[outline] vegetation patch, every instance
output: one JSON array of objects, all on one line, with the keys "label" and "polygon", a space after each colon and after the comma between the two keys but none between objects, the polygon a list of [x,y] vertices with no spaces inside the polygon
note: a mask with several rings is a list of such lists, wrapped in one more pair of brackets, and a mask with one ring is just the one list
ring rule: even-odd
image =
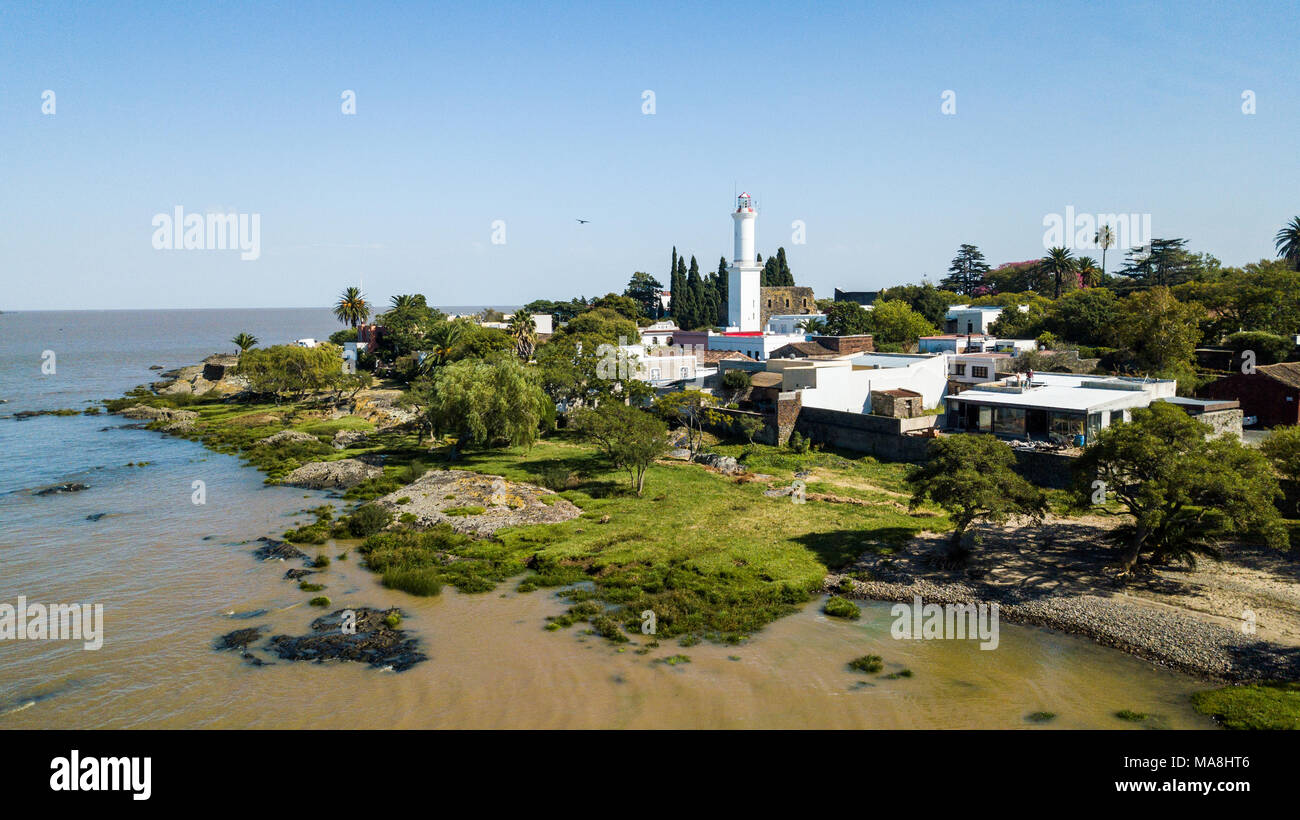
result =
[{"label": "vegetation patch", "polygon": [[870,674],[876,674],[883,670],[883,661],[881,657],[877,655],[865,655],[854,659],[848,663],[849,668],[853,670]]},{"label": "vegetation patch", "polygon": [[840,596],[831,596],[824,605],[823,612],[829,616],[852,620],[860,619],[861,613],[860,609],[856,604],[849,600]]},{"label": "vegetation patch", "polygon": [[1200,713],[1214,717],[1225,728],[1236,729],[1300,730],[1300,682],[1283,682],[1279,681],[1232,686],[1192,694],[1192,705]]}]

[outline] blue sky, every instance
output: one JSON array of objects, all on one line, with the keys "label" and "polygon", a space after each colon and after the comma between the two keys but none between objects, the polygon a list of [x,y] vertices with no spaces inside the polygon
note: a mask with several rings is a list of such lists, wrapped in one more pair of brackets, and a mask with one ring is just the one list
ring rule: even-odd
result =
[{"label": "blue sky", "polygon": [[[0,309],[318,306],[359,280],[378,301],[398,292],[424,292],[435,304],[504,304],[620,291],[634,270],[665,278],[673,244],[711,270],[731,249],[730,205],[736,185],[759,198],[758,247],[765,256],[784,244],[796,279],[822,294],[940,278],[961,242],[977,243],[993,264],[1042,256],[1046,213],[1150,213],[1155,237],[1177,236],[1233,265],[1273,256],[1272,235],[1300,209],[1300,72],[1295,57],[1296,3],[1211,4],[1079,3],[1050,4],[696,4],[209,4],[0,4],[0,276],[6,285]],[[261,257],[243,262],[236,251],[154,250],[152,218],[176,208],[261,214]],[[357,114],[340,113],[343,90],[355,90]],[[1256,92],[1256,114],[1242,114],[1242,91]],[[956,115],[941,113],[943,91],[956,93]],[[506,222],[506,244],[492,244],[492,222]],[[806,244],[791,243],[793,220],[806,224]],[[45,89],[56,92],[55,115],[40,111]],[[655,114],[642,114],[642,91],[655,92]]]}]

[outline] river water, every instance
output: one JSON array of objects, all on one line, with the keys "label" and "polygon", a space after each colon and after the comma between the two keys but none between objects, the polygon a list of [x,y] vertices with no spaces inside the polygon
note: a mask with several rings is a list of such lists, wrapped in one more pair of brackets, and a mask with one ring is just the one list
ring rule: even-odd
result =
[{"label": "river water", "polygon": [[[982,652],[974,641],[900,641],[890,638],[889,604],[867,604],[858,623],[827,620],[814,603],[733,648],[703,644],[683,649],[670,642],[643,656],[573,630],[546,632],[545,618],[565,608],[549,591],[515,594],[512,583],[486,595],[462,595],[449,588],[439,598],[421,599],[385,589],[351,557],[312,578],[326,585],[333,607],[400,606],[408,615],[403,626],[419,637],[429,660],[399,674],[354,665],[277,662],[258,669],[211,647],[214,637],[239,627],[266,624],[273,634],[303,634],[320,611],[304,605],[308,596],[282,577],[286,564],[257,562],[247,541],[305,520],[298,512],[326,500],[325,494],[264,485],[258,472],[190,442],[128,427],[124,420],[103,415],[0,420],[0,602],[95,603],[104,605],[104,643],[99,651],[84,651],[80,642],[0,640],[0,728],[534,728],[808,728],[1017,728],[1036,710],[1058,715],[1047,727],[1126,728],[1112,713],[1123,708],[1150,714],[1154,725],[1176,728],[1212,725],[1189,709],[1186,696],[1204,684],[1079,638],[1003,623],[999,648]],[[244,330],[268,344],[327,335],[339,326],[326,310],[261,310],[5,313],[0,322],[0,415],[28,409],[77,408],[157,378],[148,366],[177,367],[232,348],[227,339]],[[881,654],[889,672],[908,667],[914,676],[890,680],[846,670],[846,661],[862,654]],[[84,492],[36,497],[32,489],[71,480],[90,485]],[[190,502],[195,479],[206,482],[206,504]],[[41,365],[44,351],[55,352],[56,373],[43,375]],[[691,660],[677,666],[654,661],[680,652]]]}]

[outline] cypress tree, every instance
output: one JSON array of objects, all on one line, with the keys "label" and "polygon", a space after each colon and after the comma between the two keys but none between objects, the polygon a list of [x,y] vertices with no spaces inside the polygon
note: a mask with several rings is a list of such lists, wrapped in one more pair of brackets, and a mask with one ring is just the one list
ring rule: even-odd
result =
[{"label": "cypress tree", "polygon": [[673,246],[672,253],[672,261],[670,266],[669,277],[670,296],[669,311],[676,320],[680,307],[679,299],[682,292],[682,283],[679,279],[678,274],[678,258],[675,246]]},{"label": "cypress tree", "polygon": [[785,248],[779,247],[777,255],[778,281],[781,286],[793,286],[795,283],[792,274],[786,258]]},{"label": "cypress tree", "polygon": [[728,324],[729,312],[728,304],[729,292],[729,274],[726,257],[721,256],[716,278],[719,305],[716,322],[720,326],[725,328]]},{"label": "cypress tree", "polygon": [[711,311],[696,259],[692,255],[687,278],[687,289],[691,296],[691,327],[696,328],[711,324]]}]

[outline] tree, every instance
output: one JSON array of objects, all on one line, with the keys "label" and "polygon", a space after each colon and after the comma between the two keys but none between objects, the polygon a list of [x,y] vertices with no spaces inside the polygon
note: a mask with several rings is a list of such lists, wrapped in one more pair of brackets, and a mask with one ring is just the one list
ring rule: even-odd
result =
[{"label": "tree", "polygon": [[887,288],[879,293],[878,300],[900,300],[905,302],[914,310],[921,315],[932,325],[941,326],[945,323],[947,312],[952,305],[962,301],[959,293],[939,289],[929,282],[919,285],[904,285]]},{"label": "tree", "polygon": [[431,429],[438,433],[449,430],[457,436],[453,459],[458,450],[469,447],[502,444],[513,446],[530,446],[536,441],[542,423],[554,419],[554,405],[538,385],[538,374],[508,355],[491,359],[465,359],[439,368],[433,377],[430,400],[426,412]]},{"label": "tree", "polygon": [[1112,290],[1104,288],[1087,288],[1069,292],[1047,307],[1043,319],[1044,327],[1059,337],[1077,344],[1095,346],[1110,346],[1113,342],[1119,311],[1119,301]]},{"label": "tree", "polygon": [[641,272],[634,272],[631,277],[623,295],[636,301],[640,307],[643,314],[650,319],[659,319],[662,314],[662,307],[659,295],[664,286],[656,278],[647,273]]},{"label": "tree", "polygon": [[442,312],[428,306],[426,298],[423,294],[403,294],[391,298],[392,307],[387,311],[375,317],[375,323],[383,327],[376,352],[383,361],[392,362],[403,356],[416,357],[418,353],[427,351],[431,334],[438,325],[446,322],[446,316]]},{"label": "tree", "polygon": [[1285,480],[1300,483],[1300,425],[1275,428],[1269,439],[1261,445],[1260,450],[1268,458],[1277,474]]},{"label": "tree", "polygon": [[1278,256],[1285,259],[1289,263],[1293,270],[1300,271],[1300,216],[1296,216],[1288,224],[1278,231],[1275,237],[1275,246]]},{"label": "tree", "polygon": [[965,295],[975,295],[977,289],[984,284],[984,279],[990,268],[983,255],[975,245],[962,243],[948,270],[950,274],[940,282],[940,287]]},{"label": "tree", "polygon": [[962,562],[968,557],[973,541],[968,535],[969,528],[977,519],[1000,525],[1014,516],[1025,516],[1040,520],[1048,510],[1044,493],[1015,472],[1015,455],[1010,446],[991,435],[958,434],[935,439],[929,445],[926,462],[910,467],[906,479],[912,490],[910,509],[916,509],[928,499],[945,509],[954,525],[949,548],[949,558]]},{"label": "tree", "polygon": [[415,305],[424,303],[424,299],[423,295],[411,294],[399,294],[390,297],[390,304],[393,309],[398,310],[405,310],[414,307]]},{"label": "tree", "polygon": [[1289,337],[1300,331],[1300,271],[1292,270],[1285,260],[1267,259],[1240,267],[1223,268],[1204,278],[1177,286],[1173,292],[1182,302],[1200,302],[1209,311],[1202,329],[1208,341],[1217,342],[1225,336],[1242,331],[1261,331]]},{"label": "tree", "polygon": [[1096,264],[1096,260],[1088,256],[1076,259],[1075,270],[1080,286],[1086,288],[1096,287],[1104,282],[1104,272]]},{"label": "tree", "polygon": [[1195,347],[1200,337],[1199,322],[1204,313],[1203,308],[1196,303],[1186,304],[1179,302],[1167,287],[1156,286],[1149,289],[1133,293],[1120,301],[1118,308],[1118,321],[1115,328],[1116,342],[1129,353],[1129,364],[1139,372],[1178,375],[1189,368]]},{"label": "tree", "polygon": [[698,451],[702,442],[704,426],[716,420],[712,409],[716,400],[710,395],[697,390],[687,390],[670,393],[659,397],[654,402],[655,412],[666,421],[680,424],[686,428],[688,449],[693,457]]},{"label": "tree", "polygon": [[277,404],[286,397],[296,401],[311,393],[328,389],[333,383],[333,377],[342,372],[342,350],[333,344],[322,344],[309,349],[296,345],[277,345],[265,348],[249,350],[241,355],[235,372],[246,379],[252,393],[272,396]]},{"label": "tree", "polygon": [[1178,238],[1174,239],[1152,239],[1149,248],[1133,249],[1128,252],[1125,266],[1117,273],[1126,278],[1121,289],[1130,290],[1160,286],[1173,286],[1193,279],[1198,267],[1196,257],[1184,249],[1188,240]]},{"label": "tree", "polygon": [[1279,495],[1278,485],[1264,456],[1229,436],[1206,440],[1212,430],[1171,403],[1157,401],[1148,408],[1133,410],[1131,422],[1115,424],[1102,430],[1076,463],[1076,494],[1083,504],[1093,499],[1098,488],[1121,502],[1134,521],[1115,530],[1113,536],[1121,548],[1119,567],[1121,577],[1130,574],[1145,557],[1153,564],[1179,560],[1194,568],[1197,555],[1218,556],[1222,544],[1230,537],[1256,535],[1272,546],[1286,546],[1287,536],[1274,502]]},{"label": "tree", "polygon": [[747,371],[737,368],[726,369],[721,379],[721,384],[726,393],[728,401],[733,400],[738,395],[751,387],[752,380],[750,375]]},{"label": "tree", "polygon": [[937,329],[905,302],[898,300],[877,300],[873,305],[873,310],[866,312],[868,316],[868,328],[877,344],[902,345],[911,345],[921,336],[937,334]]},{"label": "tree", "polygon": [[834,303],[827,312],[825,332],[830,335],[838,336],[863,334],[868,332],[871,325],[870,313],[857,303],[844,301]]},{"label": "tree", "polygon": [[516,355],[524,362],[531,360],[535,349],[537,340],[535,324],[531,315],[527,311],[519,310],[513,314],[508,327],[508,332],[514,341]]},{"label": "tree", "polygon": [[365,322],[370,315],[370,307],[359,288],[350,286],[346,288],[339,298],[333,310],[335,317],[342,323],[354,328]]},{"label": "tree", "polygon": [[1042,269],[1052,277],[1054,284],[1054,299],[1059,299],[1066,279],[1074,274],[1076,269],[1075,263],[1070,250],[1063,247],[1050,248],[1048,255],[1041,260]]},{"label": "tree", "polygon": [[1102,279],[1105,279],[1106,254],[1109,248],[1114,247],[1116,240],[1115,232],[1109,224],[1104,224],[1096,231],[1094,239],[1095,243],[1102,249],[1102,265],[1101,269]]},{"label": "tree", "polygon": [[820,334],[825,332],[827,327],[827,321],[820,317],[812,317],[802,320],[797,324],[797,328],[805,333],[814,334]]},{"label": "tree", "polygon": [[715,275],[715,285],[718,295],[718,310],[714,324],[720,327],[727,327],[729,323],[729,307],[728,303],[729,293],[729,267],[726,259],[723,255],[719,260],[719,265]]},{"label": "tree", "polygon": [[251,334],[246,332],[241,332],[231,339],[231,343],[237,346],[242,353],[256,346],[260,342],[257,338]]},{"label": "tree", "polygon": [[621,338],[628,344],[636,344],[640,338],[640,332],[636,323],[620,313],[608,308],[594,308],[570,320],[564,327],[557,331],[556,336],[577,336],[592,337],[611,344],[619,344]]},{"label": "tree", "polygon": [[664,421],[642,410],[617,402],[605,402],[594,408],[581,408],[571,415],[571,426],[583,437],[596,443],[613,468],[627,470],[637,495],[642,496],[646,472],[649,466],[669,449],[668,429]]}]

